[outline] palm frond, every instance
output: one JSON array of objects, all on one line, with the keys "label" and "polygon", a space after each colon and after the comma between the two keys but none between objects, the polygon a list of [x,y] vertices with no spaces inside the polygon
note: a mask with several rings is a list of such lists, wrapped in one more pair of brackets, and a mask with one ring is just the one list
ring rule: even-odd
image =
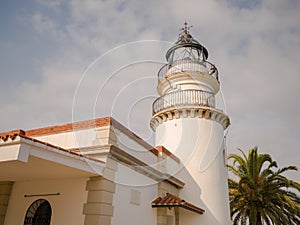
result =
[{"label": "palm frond", "polygon": [[228,160],[233,163],[227,165],[229,170],[238,180],[228,179],[229,194],[231,215],[234,225],[242,224],[260,225],[264,224],[269,225],[280,225],[285,224],[296,225],[300,224],[300,198],[299,194],[300,190],[300,184],[287,178],[282,174],[288,171],[297,171],[296,166],[289,166],[277,169],[277,164],[269,154],[259,154],[256,146],[248,151],[248,156],[240,149],[237,150],[241,153],[241,156],[236,154],[229,154]]}]

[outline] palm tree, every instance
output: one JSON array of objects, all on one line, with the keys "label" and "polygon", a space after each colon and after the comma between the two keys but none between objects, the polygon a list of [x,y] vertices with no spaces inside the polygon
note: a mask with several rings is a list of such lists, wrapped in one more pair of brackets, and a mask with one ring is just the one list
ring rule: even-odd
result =
[{"label": "palm tree", "polygon": [[259,154],[256,147],[248,151],[248,156],[240,149],[242,156],[235,154],[229,155],[229,160],[232,160],[232,165],[228,165],[229,169],[238,180],[238,182],[230,178],[228,179],[229,185],[229,192],[231,216],[233,221],[233,225],[239,224],[244,225],[248,224],[253,225],[300,225],[300,196],[296,193],[300,193],[300,184],[285,177],[282,174],[287,171],[298,169],[294,166],[288,166],[277,170],[277,163],[273,160],[269,154]]}]

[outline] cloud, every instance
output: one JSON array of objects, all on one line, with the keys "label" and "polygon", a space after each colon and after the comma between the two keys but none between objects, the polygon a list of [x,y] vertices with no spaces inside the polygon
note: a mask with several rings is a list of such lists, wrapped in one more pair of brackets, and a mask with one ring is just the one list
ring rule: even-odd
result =
[{"label": "cloud", "polygon": [[53,0],[49,1],[41,0],[35,0],[37,3],[45,7],[49,8],[53,10],[54,9],[58,9],[59,5],[60,7],[62,3],[62,0]]},{"label": "cloud", "polygon": [[49,39],[50,38],[55,41],[61,41],[65,39],[65,35],[62,31],[58,29],[57,25],[54,20],[51,19],[45,15],[40,12],[36,12],[31,18],[34,29],[36,30],[38,34],[46,35]]}]

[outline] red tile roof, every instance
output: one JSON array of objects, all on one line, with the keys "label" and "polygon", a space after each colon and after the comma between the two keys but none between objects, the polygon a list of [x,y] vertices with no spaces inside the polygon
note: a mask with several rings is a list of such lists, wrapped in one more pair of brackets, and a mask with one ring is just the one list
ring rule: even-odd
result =
[{"label": "red tile roof", "polygon": [[0,140],[3,140],[4,142],[8,140],[9,138],[13,140],[18,136],[21,135],[25,135],[25,131],[23,130],[11,130],[13,131],[4,132],[0,133]]},{"label": "red tile roof", "polygon": [[55,134],[67,132],[71,132],[73,131],[86,129],[99,127],[111,125],[113,118],[109,117],[104,117],[106,118],[100,118],[89,120],[84,121],[76,122],[60,125],[41,128],[29,130],[26,131],[26,135],[29,136],[41,136]]},{"label": "red tile roof", "polygon": [[164,198],[160,197],[156,198],[152,203],[152,207],[154,208],[163,207],[181,207],[191,211],[195,212],[199,214],[203,214],[205,211],[205,210],[194,205],[176,196],[169,193],[168,192]]}]

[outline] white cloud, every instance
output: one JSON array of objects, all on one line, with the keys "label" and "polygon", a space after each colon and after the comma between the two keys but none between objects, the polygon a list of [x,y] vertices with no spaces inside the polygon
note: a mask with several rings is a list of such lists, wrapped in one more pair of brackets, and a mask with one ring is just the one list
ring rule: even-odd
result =
[{"label": "white cloud", "polygon": [[35,0],[37,3],[48,8],[53,9],[57,9],[60,5],[61,7],[62,0],[53,0],[49,1],[45,0]]},{"label": "white cloud", "polygon": [[46,37],[50,38],[55,41],[61,41],[65,39],[65,35],[62,31],[58,29],[57,25],[54,20],[51,19],[45,15],[40,12],[36,12],[31,18],[34,29],[38,32],[37,33],[41,35],[41,34],[46,36]]}]

